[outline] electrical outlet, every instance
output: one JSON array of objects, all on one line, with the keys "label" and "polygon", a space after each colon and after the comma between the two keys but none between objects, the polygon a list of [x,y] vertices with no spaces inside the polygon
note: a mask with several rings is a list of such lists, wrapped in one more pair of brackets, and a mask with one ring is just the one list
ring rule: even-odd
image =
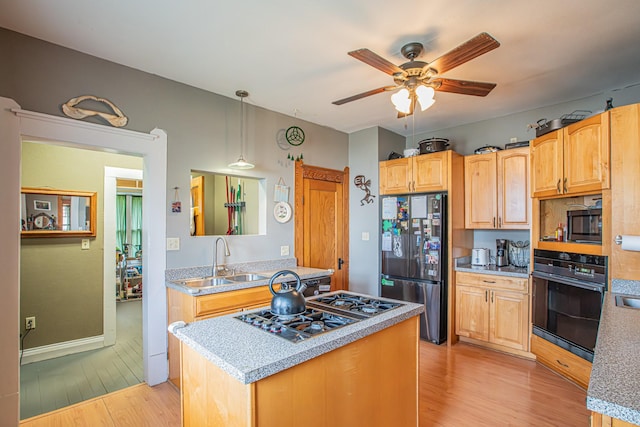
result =
[{"label": "electrical outlet", "polygon": [[180,250],[180,239],[176,237],[172,238],[167,238],[166,241],[166,250],[169,251],[175,251]]},{"label": "electrical outlet", "polygon": [[26,330],[35,329],[36,327],[36,320],[35,316],[31,316],[33,317],[29,317],[25,318],[25,328]]},{"label": "electrical outlet", "polygon": [[370,239],[370,237],[369,232],[362,232],[362,240],[365,241],[369,241]]},{"label": "electrical outlet", "polygon": [[86,250],[90,249],[90,240],[88,239],[82,239],[81,244],[81,248],[82,250]]},{"label": "electrical outlet", "polygon": [[281,256],[288,256],[289,254],[289,246],[281,246]]}]

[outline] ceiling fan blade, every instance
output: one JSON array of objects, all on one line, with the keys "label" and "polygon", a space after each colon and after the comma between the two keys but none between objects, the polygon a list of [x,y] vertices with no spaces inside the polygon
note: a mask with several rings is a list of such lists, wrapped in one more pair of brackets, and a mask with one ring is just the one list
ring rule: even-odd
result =
[{"label": "ceiling fan blade", "polygon": [[383,58],[366,48],[362,48],[354,51],[348,52],[349,55],[373,67],[390,75],[397,73],[404,73],[403,69]]},{"label": "ceiling fan blade", "polygon": [[438,74],[442,74],[477,57],[494,49],[500,46],[500,43],[487,33],[483,32],[443,55],[429,64],[429,67],[436,69]]},{"label": "ceiling fan blade", "polygon": [[337,105],[341,105],[353,101],[373,95],[383,92],[393,90],[397,88],[396,86],[385,86],[355,95],[332,102],[332,104]]},{"label": "ceiling fan blade", "polygon": [[495,83],[478,82],[472,81],[448,79],[435,79],[433,83],[440,83],[440,86],[435,89],[437,91],[455,93],[467,95],[482,96],[488,95],[492,89],[496,87]]}]

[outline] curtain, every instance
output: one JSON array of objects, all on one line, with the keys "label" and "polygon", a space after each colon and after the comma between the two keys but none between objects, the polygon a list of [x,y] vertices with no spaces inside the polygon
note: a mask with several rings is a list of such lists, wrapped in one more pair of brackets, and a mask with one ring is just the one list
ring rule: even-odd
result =
[{"label": "curtain", "polygon": [[[135,249],[133,250],[137,250],[141,249],[142,241],[142,196],[131,196],[131,242]],[[135,251],[131,256],[135,255]]]},{"label": "curtain", "polygon": [[116,198],[116,248],[123,252],[124,252],[124,245],[126,242],[126,235],[127,231],[126,222],[126,195],[117,195]]}]

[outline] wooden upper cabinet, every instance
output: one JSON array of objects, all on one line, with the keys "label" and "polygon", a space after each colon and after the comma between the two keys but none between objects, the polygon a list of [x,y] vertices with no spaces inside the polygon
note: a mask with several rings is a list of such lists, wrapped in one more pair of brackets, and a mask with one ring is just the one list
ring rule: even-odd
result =
[{"label": "wooden upper cabinet", "polygon": [[501,151],[497,153],[498,193],[498,227],[504,229],[529,229],[531,222],[531,200],[529,196],[529,147],[523,147],[521,148]]},{"label": "wooden upper cabinet", "polygon": [[529,147],[522,147],[493,153],[465,156],[465,227],[469,229],[528,229],[530,225],[531,205],[528,188],[529,182]]},{"label": "wooden upper cabinet", "polygon": [[380,195],[396,194],[401,194],[417,192],[430,192],[443,191],[447,190],[447,184],[449,163],[448,158],[448,151],[433,153],[406,158],[397,159],[380,162],[379,169]]},{"label": "wooden upper cabinet", "polygon": [[410,188],[413,179],[412,162],[410,157],[390,160],[379,162],[379,180],[380,194],[403,194],[411,191]]},{"label": "wooden upper cabinet", "polygon": [[609,128],[609,111],[573,124],[535,139],[531,145],[531,189],[533,197],[539,198],[592,192],[609,188],[609,149],[610,145]]},{"label": "wooden upper cabinet", "polygon": [[414,184],[413,192],[429,192],[442,191],[447,189],[448,166],[448,151],[442,151],[434,153],[412,157],[412,165]]},{"label": "wooden upper cabinet", "polygon": [[465,228],[496,228],[497,224],[497,176],[496,171],[497,158],[496,153],[481,154],[466,156],[464,160],[465,166],[464,170],[465,178]]},{"label": "wooden upper cabinet", "polygon": [[585,192],[609,188],[610,184],[609,158],[610,140],[609,111],[570,125],[564,129],[564,193],[570,193]]}]

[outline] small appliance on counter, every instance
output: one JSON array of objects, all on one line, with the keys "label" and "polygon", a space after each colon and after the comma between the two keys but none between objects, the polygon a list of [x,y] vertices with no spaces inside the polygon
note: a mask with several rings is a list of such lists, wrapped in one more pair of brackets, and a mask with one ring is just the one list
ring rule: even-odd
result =
[{"label": "small appliance on counter", "polygon": [[490,253],[489,249],[485,248],[473,248],[472,253],[471,266],[486,266],[490,264]]},{"label": "small appliance on counter", "polygon": [[504,239],[496,239],[496,267],[503,267],[509,265],[508,252],[508,240]]}]

